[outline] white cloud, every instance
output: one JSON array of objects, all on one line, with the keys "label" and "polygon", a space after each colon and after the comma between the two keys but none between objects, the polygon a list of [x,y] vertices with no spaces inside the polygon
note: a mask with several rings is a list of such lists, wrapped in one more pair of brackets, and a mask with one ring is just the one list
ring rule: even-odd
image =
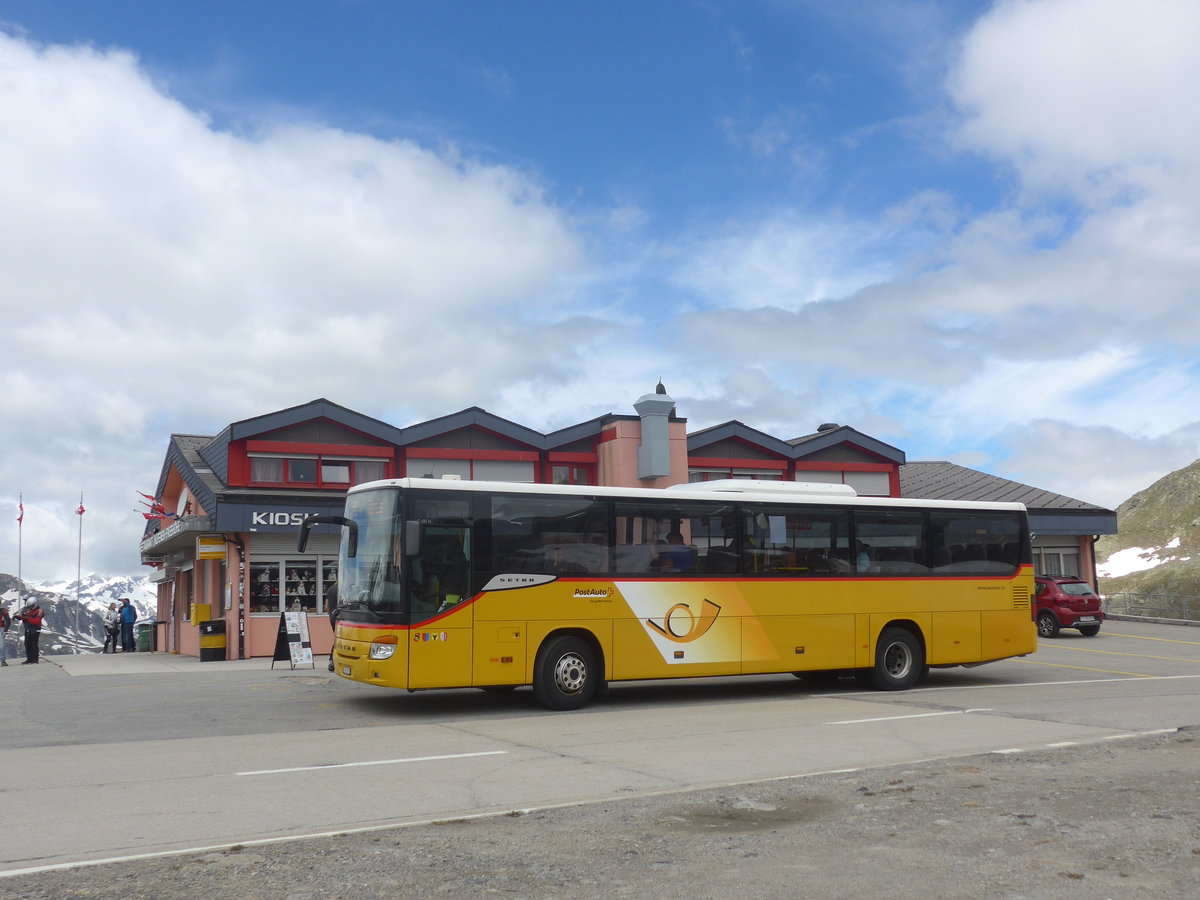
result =
[{"label": "white cloud", "polygon": [[74,557],[55,531],[53,554],[43,542],[51,521],[80,489],[92,498],[86,523],[108,536],[94,568],[129,568],[141,529],[132,491],[153,489],[169,430],[211,431],[232,420],[326,395],[357,408],[385,408],[408,416],[442,414],[469,396],[483,404],[508,377],[527,377],[540,355],[528,350],[556,330],[555,285],[581,263],[581,250],[568,222],[526,174],[400,141],[386,142],[309,123],[265,122],[248,135],[218,131],[151,81],[132,54],[84,47],[44,46],[0,33],[0,299],[1,413],[7,444],[0,477],[14,508],[18,489],[27,495],[26,559],[32,577],[72,575]]},{"label": "white cloud", "polygon": [[951,85],[954,97],[967,114],[962,136],[973,145],[1014,163],[1027,181],[1040,188],[1070,189],[1082,196],[1140,183],[1157,167],[1194,167],[1200,145],[1200,112],[1191,87],[1200,81],[1200,56],[1195,53],[1195,36],[1200,33],[1200,4],[1185,0],[1003,0],[984,16],[965,40],[960,64]]}]

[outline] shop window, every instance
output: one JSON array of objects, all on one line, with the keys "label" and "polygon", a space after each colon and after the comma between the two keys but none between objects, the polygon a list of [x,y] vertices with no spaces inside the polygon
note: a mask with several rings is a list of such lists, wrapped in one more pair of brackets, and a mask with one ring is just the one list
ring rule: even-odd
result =
[{"label": "shop window", "polygon": [[318,558],[303,560],[252,561],[250,565],[250,613],[275,615],[284,610],[304,611],[310,613],[326,612],[324,600],[325,592],[337,579],[337,567],[335,562]]},{"label": "shop window", "polygon": [[279,593],[279,566],[278,562],[268,563],[258,563],[252,562],[250,566],[250,597],[249,608],[251,613],[278,613],[281,608]]}]

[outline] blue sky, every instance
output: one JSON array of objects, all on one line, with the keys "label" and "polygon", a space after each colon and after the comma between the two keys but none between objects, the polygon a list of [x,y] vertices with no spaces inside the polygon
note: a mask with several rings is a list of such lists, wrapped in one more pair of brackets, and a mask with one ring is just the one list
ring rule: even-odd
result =
[{"label": "blue sky", "polygon": [[[33,581],[73,575],[79,491],[89,498],[84,569],[137,572],[136,490],[152,490],[170,432],[214,433],[227,423],[322,396],[401,426],[475,405],[543,430],[622,411],[662,377],[693,430],[732,419],[788,439],[827,421],[850,424],[921,459],[947,459],[1110,507],[1200,455],[1197,277],[1200,273],[1200,110],[1192,100],[1200,6],[1184,0],[939,0],[627,2],[72,2],[3,0],[0,20],[0,356],[9,363],[0,374],[0,511],[25,498],[24,574]],[[16,570],[16,533],[0,533],[0,571]]]}]

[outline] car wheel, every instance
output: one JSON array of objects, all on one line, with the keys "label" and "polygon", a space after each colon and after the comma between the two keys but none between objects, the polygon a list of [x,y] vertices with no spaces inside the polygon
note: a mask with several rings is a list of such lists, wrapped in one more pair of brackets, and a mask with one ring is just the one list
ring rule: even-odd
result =
[{"label": "car wheel", "polygon": [[1060,628],[1059,623],[1054,614],[1044,610],[1037,615],[1037,629],[1039,637],[1046,638],[1053,638],[1058,636]]},{"label": "car wheel", "polygon": [[1092,637],[1099,633],[1100,629],[1100,625],[1078,626],[1079,631],[1083,636]]},{"label": "car wheel", "polygon": [[543,646],[538,655],[535,667],[533,685],[536,698],[546,708],[554,710],[571,710],[580,708],[592,699],[600,680],[595,654],[591,646],[581,638],[569,635],[565,635],[553,639]]}]

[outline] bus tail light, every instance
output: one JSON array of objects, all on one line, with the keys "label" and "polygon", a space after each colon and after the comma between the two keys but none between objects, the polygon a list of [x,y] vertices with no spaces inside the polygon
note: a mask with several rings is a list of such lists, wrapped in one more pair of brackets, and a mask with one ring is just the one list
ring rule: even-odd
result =
[{"label": "bus tail light", "polygon": [[394,636],[384,636],[378,638],[371,643],[369,651],[369,658],[373,660],[383,660],[390,659],[393,655],[397,647],[398,639]]}]

